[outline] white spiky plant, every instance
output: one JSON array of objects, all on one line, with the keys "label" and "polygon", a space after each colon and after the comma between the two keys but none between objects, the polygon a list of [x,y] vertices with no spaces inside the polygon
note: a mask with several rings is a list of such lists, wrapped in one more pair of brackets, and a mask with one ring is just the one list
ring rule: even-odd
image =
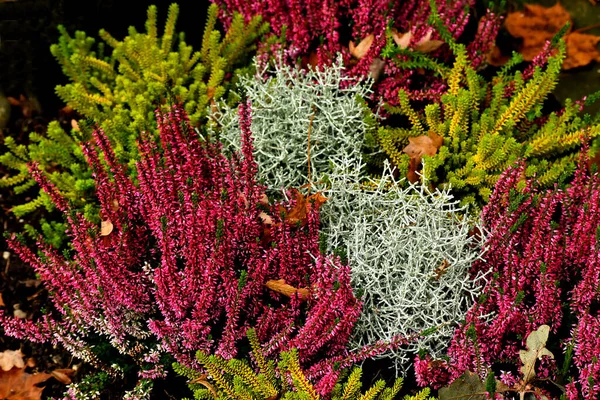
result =
[{"label": "white spiky plant", "polygon": [[[361,100],[371,95],[371,81],[352,78],[345,75],[341,58],[330,67],[305,71],[279,63],[272,67],[257,65],[257,73],[252,77],[240,77],[240,90],[251,102],[252,131],[255,151],[255,158],[259,167],[258,177],[271,189],[294,186],[301,186],[311,180],[318,181],[322,175],[331,172],[330,158],[337,156],[356,160],[360,159],[369,125],[366,121],[365,114],[370,112]],[[213,112],[212,119],[218,123],[220,139],[228,148],[240,150],[240,130],[237,109],[221,104],[218,112]],[[310,179],[308,174],[310,153]]]},{"label": "white spiky plant", "polygon": [[[468,276],[468,267],[481,253],[481,244],[468,234],[472,221],[465,217],[466,208],[460,208],[448,190],[431,192],[422,184],[401,188],[393,178],[393,172],[387,164],[383,176],[377,182],[366,179],[362,157],[366,135],[372,127],[365,120],[365,108],[358,98],[370,94],[369,82],[353,82],[343,75],[343,68],[339,62],[328,69],[315,71],[300,71],[281,64],[271,71],[261,69],[255,76],[241,79],[241,90],[252,102],[252,131],[260,178],[272,189],[298,187],[308,183],[308,133],[310,125],[310,163],[312,180],[314,190],[324,190],[328,201],[323,205],[321,217],[329,251],[343,251],[351,267],[354,287],[364,292],[364,310],[354,336],[355,348],[399,335],[408,335],[428,328],[439,327],[436,331],[407,348],[398,349],[383,356],[393,358],[396,371],[405,371],[417,349],[423,348],[435,355],[439,355],[451,338],[453,324],[462,318],[478,294],[480,275],[472,279]],[[240,129],[236,110],[222,104],[219,113],[213,113],[213,119],[218,122],[220,139],[230,148],[239,149]],[[437,280],[436,269],[445,268]]]},{"label": "white spiky plant", "polygon": [[456,324],[465,317],[467,311],[478,297],[485,275],[469,276],[470,264],[482,255],[482,238],[469,234],[475,226],[481,229],[477,221],[469,218],[466,207],[460,207],[448,190],[429,190],[426,183],[402,187],[394,178],[393,171],[386,162],[382,177],[376,180],[364,179],[361,165],[352,160],[338,159],[335,163],[337,168],[329,177],[325,194],[329,199],[323,206],[321,216],[329,250],[344,254],[352,270],[352,285],[364,292],[363,313],[355,329],[353,347],[358,348],[382,340],[389,340],[398,335],[408,336],[431,328],[437,328],[411,345],[389,352],[381,357],[392,357],[397,372],[405,372],[416,352],[421,348],[438,357],[446,349]]}]

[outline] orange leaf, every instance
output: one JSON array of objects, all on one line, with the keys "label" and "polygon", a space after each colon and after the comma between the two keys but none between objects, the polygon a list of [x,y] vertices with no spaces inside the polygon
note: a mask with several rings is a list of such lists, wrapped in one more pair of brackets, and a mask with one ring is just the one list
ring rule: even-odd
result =
[{"label": "orange leaf", "polygon": [[51,375],[45,373],[29,374],[20,368],[13,368],[8,371],[0,371],[0,399],[11,400],[41,400],[43,388],[36,386],[38,384],[45,381],[51,377]]},{"label": "orange leaf", "polygon": [[427,137],[423,135],[409,138],[409,143],[403,150],[404,153],[408,154],[410,158],[409,162],[407,178],[410,182],[414,183],[420,180],[416,172],[420,166],[423,155],[431,156],[435,155],[440,147],[443,145],[443,137],[440,136],[433,132],[429,132]]},{"label": "orange leaf", "polygon": [[119,208],[119,203],[117,199],[112,199],[110,203],[111,210],[117,212]]},{"label": "orange leaf", "polygon": [[440,265],[434,270],[434,280],[439,281],[441,277],[445,274],[450,266],[450,264],[448,260],[444,259]]},{"label": "orange leaf", "polygon": [[288,297],[292,297],[294,294],[298,293],[299,298],[303,300],[307,300],[309,298],[310,294],[309,290],[305,288],[298,289],[286,283],[284,279],[280,279],[278,280],[270,280],[266,282],[265,286],[270,289],[274,291],[282,294]]},{"label": "orange leaf", "polygon": [[212,384],[210,384],[207,380],[207,376],[208,375],[204,374],[199,377],[190,381],[189,383],[192,384],[200,384],[206,387],[212,394],[215,398],[219,397],[215,389]]},{"label": "orange leaf", "polygon": [[70,384],[72,382],[70,378],[75,372],[75,370],[73,369],[57,369],[51,372],[51,376],[61,383],[65,384],[66,385]]},{"label": "orange leaf", "polygon": [[395,28],[393,29],[392,30],[392,34],[391,34],[394,41],[398,46],[401,49],[406,49],[408,46],[412,37],[412,33],[411,31],[404,33],[399,33]]},{"label": "orange leaf", "polygon": [[355,58],[360,59],[364,57],[368,52],[374,40],[374,34],[367,35],[367,37],[360,41],[358,45],[357,45],[352,41],[349,42],[349,48],[350,52]]},{"label": "orange leaf", "polygon": [[304,226],[308,221],[308,213],[314,204],[318,209],[327,199],[319,192],[306,197],[296,189],[292,189],[292,193],[296,198],[296,204],[289,210],[280,209],[285,213],[285,221],[288,223],[293,225],[299,223]]},{"label": "orange leaf", "polygon": [[402,151],[407,154],[412,158],[420,158],[425,155],[432,156],[436,154],[438,149],[442,146],[443,142],[443,138],[440,136],[432,132],[429,132],[428,136],[423,136],[413,137],[409,138],[409,144]]},{"label": "orange leaf", "polygon": [[111,221],[109,220],[105,220],[101,221],[101,226],[100,235],[103,236],[107,236],[113,231],[114,227]]},{"label": "orange leaf", "polygon": [[[444,43],[443,41],[439,40],[430,40],[433,33],[433,29],[430,29],[425,36],[418,41],[415,45],[414,50],[424,53],[429,53],[434,51],[440,48]],[[392,28],[392,37],[396,44],[402,49],[406,49],[409,45],[412,38],[412,32],[400,33],[396,30]]]},{"label": "orange leaf", "polygon": [[418,174],[417,173],[420,167],[420,159],[417,160],[416,158],[410,158],[408,167],[407,178],[409,182],[414,183],[418,182],[420,179]]},{"label": "orange leaf", "polygon": [[415,50],[424,53],[429,53],[434,51],[441,47],[445,43],[440,40],[431,40],[431,37],[434,30],[430,29],[425,36],[418,41],[415,46]]},{"label": "orange leaf", "polygon": [[1,291],[0,293],[0,307],[2,307],[6,306],[6,305],[3,300]]},{"label": "orange leaf", "polygon": [[600,41],[600,37],[598,36],[576,32],[572,32],[565,37],[567,53],[563,65],[563,69],[569,69],[587,65],[593,61],[600,61],[600,52],[597,46]]},{"label": "orange leaf", "polygon": [[301,67],[304,68],[310,67],[310,69],[315,70],[319,63],[318,55],[316,51],[312,51],[308,56],[303,56],[301,62]]},{"label": "orange leaf", "polygon": [[571,16],[561,4],[557,3],[553,7],[547,8],[539,5],[529,4],[525,4],[524,10],[508,14],[505,21],[505,25],[508,31],[513,37],[522,38],[523,42],[520,52],[524,60],[531,61],[541,51],[547,40],[549,40],[568,22],[572,24]]}]

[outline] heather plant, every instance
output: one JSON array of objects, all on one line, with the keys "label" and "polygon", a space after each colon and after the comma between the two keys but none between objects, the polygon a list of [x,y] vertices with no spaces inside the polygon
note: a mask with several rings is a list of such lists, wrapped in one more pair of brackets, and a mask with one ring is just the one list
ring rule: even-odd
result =
[{"label": "heather plant", "polygon": [[363,311],[353,333],[352,347],[358,348],[381,341],[388,341],[397,335],[407,337],[416,332],[428,330],[428,334],[400,348],[392,349],[378,357],[391,358],[397,371],[406,372],[414,355],[420,350],[440,356],[446,350],[456,325],[462,320],[478,296],[487,275],[483,269],[471,277],[469,273],[472,262],[481,258],[482,242],[478,221],[469,217],[467,208],[460,206],[449,190],[430,189],[426,183],[412,184],[405,188],[394,177],[394,170],[386,163],[382,175],[376,179],[364,179],[365,166],[344,158],[336,161],[336,170],[328,176],[323,194],[329,199],[322,207],[322,224],[328,250],[342,255],[352,270],[352,285],[363,293]]},{"label": "heather plant", "polygon": [[[304,73],[280,63],[270,74],[264,71],[251,78],[242,78],[242,90],[252,102],[252,130],[259,177],[272,189],[314,184],[329,199],[323,206],[322,222],[328,252],[337,251],[351,268],[354,288],[365,288],[365,306],[359,325],[355,329],[353,345],[355,349],[400,335],[405,336],[429,328],[440,328],[407,346],[390,351],[385,357],[392,357],[398,371],[408,368],[409,356],[421,347],[438,356],[446,347],[455,323],[462,318],[478,294],[478,278],[470,280],[467,273],[471,263],[482,251],[475,238],[468,233],[476,224],[464,215],[468,209],[458,207],[448,190],[431,192],[423,185],[403,189],[395,179],[389,165],[382,176],[374,180],[368,179],[368,168],[362,160],[371,156],[369,144],[373,144],[375,118],[359,99],[369,93],[367,83],[360,82],[350,87],[351,78],[344,77],[342,64],[338,62],[332,66]],[[221,113],[215,115],[221,139],[227,147],[240,149],[239,118],[232,108],[224,108]]]},{"label": "heather plant", "polygon": [[551,189],[543,189],[535,178],[525,179],[526,163],[520,162],[502,175],[488,204],[482,214],[485,228],[491,231],[486,243],[486,261],[474,262],[473,271],[491,268],[493,279],[486,285],[478,302],[471,308],[464,323],[456,332],[448,353],[449,361],[435,363],[429,358],[418,360],[415,367],[421,383],[429,385],[455,379],[468,369],[483,375],[485,370],[502,361],[503,371],[500,378],[509,386],[518,381],[519,373],[509,368],[512,364],[519,367],[519,350],[526,346],[523,339],[543,324],[551,327],[548,345],[556,357],[562,350],[564,354],[562,366],[552,359],[543,360],[536,373],[538,378],[547,380],[570,379],[557,382],[565,386],[565,396],[569,399],[596,399],[600,394],[600,366],[597,358],[600,353],[600,315],[599,311],[600,253],[598,247],[598,233],[600,229],[600,175],[590,172],[585,155],[588,149],[584,146],[575,176],[569,184],[557,184]]},{"label": "heather plant", "polygon": [[[463,204],[483,205],[489,201],[492,189],[503,171],[520,158],[527,159],[526,177],[534,177],[545,186],[551,186],[562,174],[574,172],[578,154],[579,137],[584,129],[592,139],[600,135],[600,126],[592,124],[592,117],[579,115],[584,103],[567,100],[560,112],[543,113],[544,101],[556,85],[565,51],[564,41],[547,42],[544,50],[524,72],[513,70],[521,59],[517,54],[488,82],[476,72],[474,66],[469,62],[467,49],[459,44],[452,44],[456,57],[453,67],[445,75],[447,86],[440,103],[414,104],[404,90],[399,92],[399,107],[389,107],[390,112],[407,116],[410,127],[382,128],[377,132],[381,146],[402,174],[409,176],[420,168],[421,157],[426,161],[422,174],[433,184],[445,188],[451,187]],[[390,43],[387,54],[394,55],[394,46]],[[436,139],[440,139],[441,147],[432,144]]]},{"label": "heather plant", "polygon": [[[176,32],[175,27],[179,9],[178,4],[171,4],[162,37],[157,29],[157,7],[149,6],[145,32],[139,33],[133,26],[121,42],[103,30],[99,31],[103,42],[96,44],[96,40],[78,30],[73,37],[63,27],[59,27],[61,35],[58,43],[51,46],[51,51],[60,64],[70,83],[55,87],[59,97],[84,118],[91,118],[100,125],[108,137],[118,159],[128,164],[131,173],[135,173],[135,162],[138,158],[136,141],[141,130],[157,131],[153,116],[155,108],[168,98],[175,97],[181,101],[193,125],[205,123],[209,105],[220,99],[237,101],[227,93],[238,74],[247,71],[249,56],[255,48],[256,39],[266,31],[267,27],[258,16],[245,24],[241,15],[234,16],[224,37],[215,27],[218,10],[216,5],[210,6],[200,51],[195,51],[185,41],[184,34]],[[35,161],[48,173],[49,178],[61,193],[79,207],[85,207],[88,218],[97,214],[97,204],[90,204],[94,183],[79,144],[88,139],[83,126],[74,126],[71,131],[64,131],[56,121],[49,125],[47,135],[29,134],[30,145],[17,145],[11,137],[5,139],[9,151],[0,157],[0,162],[16,172],[14,175],[0,179],[0,186],[13,186],[18,194],[36,185],[28,170],[27,162]],[[20,217],[42,206],[52,210],[52,201],[42,192],[36,199],[11,209]]]},{"label": "heather plant", "polygon": [[[469,11],[476,5],[474,0],[410,0],[400,1],[374,0],[345,0],[325,3],[317,0],[270,1],[262,0],[250,2],[242,0],[212,0],[222,8],[221,19],[227,25],[232,22],[234,13],[239,11],[248,22],[253,17],[259,15],[270,24],[271,35],[280,39],[277,43],[277,49],[285,51],[287,61],[293,65],[301,58],[302,64],[323,67],[335,63],[337,54],[341,52],[348,75],[359,77],[373,76],[378,81],[375,86],[375,98],[396,104],[398,88],[403,88],[416,98],[438,99],[445,83],[434,74],[421,75],[415,65],[399,66],[389,60],[381,59],[380,54],[386,43],[386,30],[396,30],[398,40],[408,52],[413,51],[420,54],[430,52],[440,61],[446,60],[449,55],[446,47],[441,47],[440,36],[433,28],[428,18],[437,12],[454,39],[461,37],[467,24],[475,18]],[[480,66],[485,62],[487,54],[493,46],[501,21],[500,16],[489,10],[479,21],[476,35],[468,46],[468,56],[475,66]],[[259,52],[268,56],[273,47],[265,44]]]},{"label": "heather plant", "polygon": [[[375,118],[363,101],[371,92],[371,81],[346,77],[341,59],[331,66],[305,71],[283,64],[280,59],[271,70],[266,64],[252,77],[240,77],[240,89],[253,104],[251,129],[254,141],[255,157],[259,166],[258,176],[269,188],[276,189],[301,186],[312,180],[316,181],[332,170],[331,159],[342,156],[355,160],[361,159],[363,152],[369,153],[377,145],[373,138]],[[240,150],[240,122],[235,108],[224,106],[213,116],[217,122],[216,133],[226,146],[235,150]]]},{"label": "heather plant", "polygon": [[[240,399],[255,400],[270,398],[292,399],[371,400],[392,400],[402,388],[403,378],[398,378],[391,387],[385,387],[385,381],[379,380],[363,393],[361,391],[362,384],[361,380],[362,370],[356,366],[350,374],[344,373],[337,384],[324,393],[320,392],[307,377],[299,362],[297,350],[293,349],[280,353],[278,364],[265,358],[255,331],[251,329],[247,332],[252,349],[251,354],[253,362],[259,368],[257,373],[245,360],[235,359],[226,360],[218,356],[197,352],[196,356],[207,374],[176,364],[174,366],[175,370],[189,379],[189,386],[193,390],[195,399],[204,399],[209,398],[221,400],[230,399]],[[405,400],[428,399],[429,389],[425,389],[414,396],[404,396]]]},{"label": "heather plant", "polygon": [[[116,376],[122,375],[123,365],[104,357],[113,352],[136,366],[141,381],[136,390],[142,390],[153,379],[163,377],[169,356],[189,367],[197,365],[193,356],[197,350],[228,359],[244,355],[243,346],[238,346],[248,328],[255,326],[258,340],[264,347],[266,357],[295,347],[301,365],[325,372],[320,364],[347,355],[346,345],[361,308],[360,301],[353,295],[348,267],[319,252],[319,221],[317,205],[308,205],[304,224],[291,224],[284,218],[287,211],[295,206],[294,201],[270,206],[265,202],[264,190],[255,180],[257,167],[253,158],[249,106],[244,104],[239,111],[243,137],[241,152],[225,158],[218,142],[203,140],[188,119],[181,104],[167,112],[157,111],[160,145],[150,131],[140,136],[136,183],[128,174],[126,166],[118,161],[107,136],[102,129],[94,130],[93,141],[83,144],[83,151],[93,171],[102,224],[93,223],[64,198],[36,163],[29,164],[32,175],[67,218],[70,246],[63,254],[39,239],[37,254],[14,237],[9,240],[11,248],[35,269],[50,294],[53,307],[36,321],[14,318],[2,312],[0,316],[3,333],[19,338],[62,345],[75,355]],[[269,289],[275,282],[279,291]]]}]

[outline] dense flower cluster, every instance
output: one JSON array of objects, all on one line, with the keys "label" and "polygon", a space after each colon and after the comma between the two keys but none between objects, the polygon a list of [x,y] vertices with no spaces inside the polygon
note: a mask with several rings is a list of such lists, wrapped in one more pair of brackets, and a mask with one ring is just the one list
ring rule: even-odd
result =
[{"label": "dense flower cluster", "polygon": [[[270,24],[272,34],[284,38],[283,48],[292,64],[304,56],[305,63],[327,66],[335,60],[336,54],[341,53],[351,76],[383,76],[375,88],[376,97],[392,103],[396,102],[399,87],[409,91],[414,98],[438,98],[443,88],[441,82],[430,75],[423,79],[415,68],[399,68],[389,61],[382,61],[379,57],[389,38],[386,31],[389,27],[412,36],[406,45],[413,50],[424,41],[439,40],[440,36],[430,24],[431,2],[426,0],[389,1],[385,0],[352,0],[332,1],[310,0],[276,1],[212,0],[224,10],[221,16],[227,27],[231,22],[233,12],[239,12],[248,20],[257,15]],[[475,0],[434,0],[441,21],[455,39],[461,36],[471,16],[469,11],[475,4]],[[475,66],[481,65],[485,60],[485,55],[491,50],[501,22],[501,17],[489,11],[478,23],[478,32],[469,47],[469,54]],[[366,38],[371,42],[367,52],[359,58],[352,55],[349,46],[350,39],[357,43]],[[351,26],[351,30],[346,31],[346,26]],[[445,55],[443,50],[436,54]]]},{"label": "dense flower cluster", "polygon": [[[507,171],[497,183],[494,194],[482,215],[485,226],[492,232],[487,241],[486,261],[474,263],[473,272],[486,268],[492,268],[493,278],[484,290],[479,302],[471,309],[462,328],[457,330],[449,350],[450,362],[447,366],[452,380],[467,370],[484,373],[485,368],[500,360],[517,362],[519,351],[524,345],[523,339],[544,323],[551,327],[550,340],[565,340],[565,346],[573,346],[573,360],[580,376],[566,386],[569,399],[585,398],[594,399],[600,395],[600,368],[597,356],[600,352],[600,314],[598,308],[600,300],[600,251],[598,240],[600,229],[600,175],[590,174],[583,156],[574,178],[566,189],[540,190],[532,180],[522,181],[525,165],[521,163]],[[538,376],[549,376],[556,372],[552,363],[542,364]],[[430,384],[433,371],[419,367],[420,381]],[[566,330],[572,329],[568,337],[555,337]]]},{"label": "dense flower cluster", "polygon": [[[249,104],[240,106],[242,133],[242,151],[229,160],[221,153],[221,144],[201,141],[179,105],[167,113],[157,113],[160,145],[147,133],[139,143],[141,158],[137,165],[139,186],[135,184],[115,158],[109,142],[101,130],[94,131],[94,142],[83,147],[94,173],[103,222],[101,229],[73,211],[35,164],[31,168],[36,179],[68,218],[72,249],[63,255],[39,241],[40,256],[13,238],[11,247],[34,267],[52,294],[55,310],[35,323],[1,314],[0,319],[6,333],[13,336],[62,344],[78,356],[100,365],[90,346],[90,338],[99,334],[121,353],[129,355],[142,366],[141,378],[154,378],[162,375],[160,353],[168,352],[185,365],[194,365],[194,353],[198,350],[231,358],[239,354],[238,344],[249,327],[256,326],[259,339],[268,355],[292,348],[298,349],[300,362],[307,366],[331,356],[347,356],[346,345],[361,308],[350,287],[349,269],[332,258],[319,254],[318,209],[311,206],[305,225],[290,224],[283,218],[294,202],[267,206],[262,187],[255,182],[256,168],[252,153]],[[266,287],[268,281],[281,279],[294,288],[306,288],[305,295],[291,293],[289,298]]]}]

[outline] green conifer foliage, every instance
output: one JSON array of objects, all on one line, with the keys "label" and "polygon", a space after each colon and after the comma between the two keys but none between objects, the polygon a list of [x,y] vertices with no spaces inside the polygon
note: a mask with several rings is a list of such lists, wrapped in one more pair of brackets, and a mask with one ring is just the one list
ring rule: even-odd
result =
[{"label": "green conifer foliage", "polygon": [[[141,130],[156,130],[153,114],[156,107],[171,100],[183,103],[193,124],[200,125],[206,121],[208,109],[216,100],[235,101],[227,98],[229,89],[235,82],[237,75],[248,69],[251,54],[256,47],[257,39],[269,28],[258,17],[245,24],[242,15],[236,15],[230,28],[224,36],[215,27],[219,7],[213,4],[209,9],[200,52],[185,43],[184,34],[174,31],[179,8],[175,3],[169,7],[167,19],[161,36],[157,27],[157,7],[149,6],[145,32],[141,33],[131,26],[128,35],[121,42],[103,30],[99,31],[103,42],[96,44],[96,40],[79,31],[72,36],[61,26],[59,42],[50,49],[71,82],[56,88],[57,94],[71,107],[85,118],[91,119],[104,129],[121,161],[133,166],[137,158],[136,140]],[[62,194],[86,211],[87,216],[93,218],[97,212],[92,200],[93,180],[78,143],[87,137],[85,124],[80,121],[79,126],[66,133],[55,121],[49,125],[47,135],[30,134],[29,146],[17,145],[11,137],[5,141],[9,151],[0,157],[0,162],[17,172],[13,175],[0,179],[0,186],[12,186],[18,194],[36,185],[28,172],[26,162],[35,160],[43,167]],[[52,204],[43,193],[36,198],[11,210],[18,215],[24,215],[42,206],[52,209]]]},{"label": "green conifer foliage", "polygon": [[[357,367],[349,373],[344,381],[336,384],[332,391],[325,396],[320,395],[301,369],[296,349],[281,353],[278,365],[264,357],[254,329],[250,329],[247,333],[252,349],[251,353],[258,372],[251,367],[246,360],[234,359],[226,360],[218,356],[205,354],[199,351],[196,356],[205,371],[200,372],[176,363],[172,365],[177,373],[189,379],[189,385],[194,393],[194,399],[235,400],[260,400],[275,399],[298,400],[393,400],[402,387],[403,379],[399,378],[388,388],[383,380],[379,380],[363,393],[361,380],[362,370]],[[429,395],[429,389],[425,389],[413,396],[405,396],[403,400],[433,400]]]},{"label": "green conifer foliage", "polygon": [[[582,135],[594,138],[600,135],[600,126],[591,124],[590,116],[579,116],[580,104],[567,100],[563,110],[546,115],[542,113],[543,102],[556,85],[565,51],[564,41],[556,41],[556,55],[551,56],[543,67],[536,66],[531,76],[524,77],[522,72],[511,70],[521,61],[518,54],[489,82],[479,75],[469,64],[464,46],[454,43],[449,43],[456,56],[453,68],[445,71],[441,66],[431,65],[446,77],[447,89],[441,98],[441,102],[415,107],[404,91],[399,92],[400,106],[387,108],[392,113],[407,116],[410,128],[381,128],[378,133],[378,139],[381,146],[405,177],[409,167],[409,155],[402,152],[411,137],[425,136],[435,133],[444,139],[443,145],[434,156],[423,156],[424,169],[423,174],[430,182],[443,188],[451,187],[454,193],[462,199],[461,205],[472,203],[479,206],[487,203],[493,187],[502,172],[520,158],[526,158],[528,165],[526,177],[535,177],[545,185],[551,185],[561,177],[574,171]],[[398,54],[389,44],[383,54],[390,57]]]}]

